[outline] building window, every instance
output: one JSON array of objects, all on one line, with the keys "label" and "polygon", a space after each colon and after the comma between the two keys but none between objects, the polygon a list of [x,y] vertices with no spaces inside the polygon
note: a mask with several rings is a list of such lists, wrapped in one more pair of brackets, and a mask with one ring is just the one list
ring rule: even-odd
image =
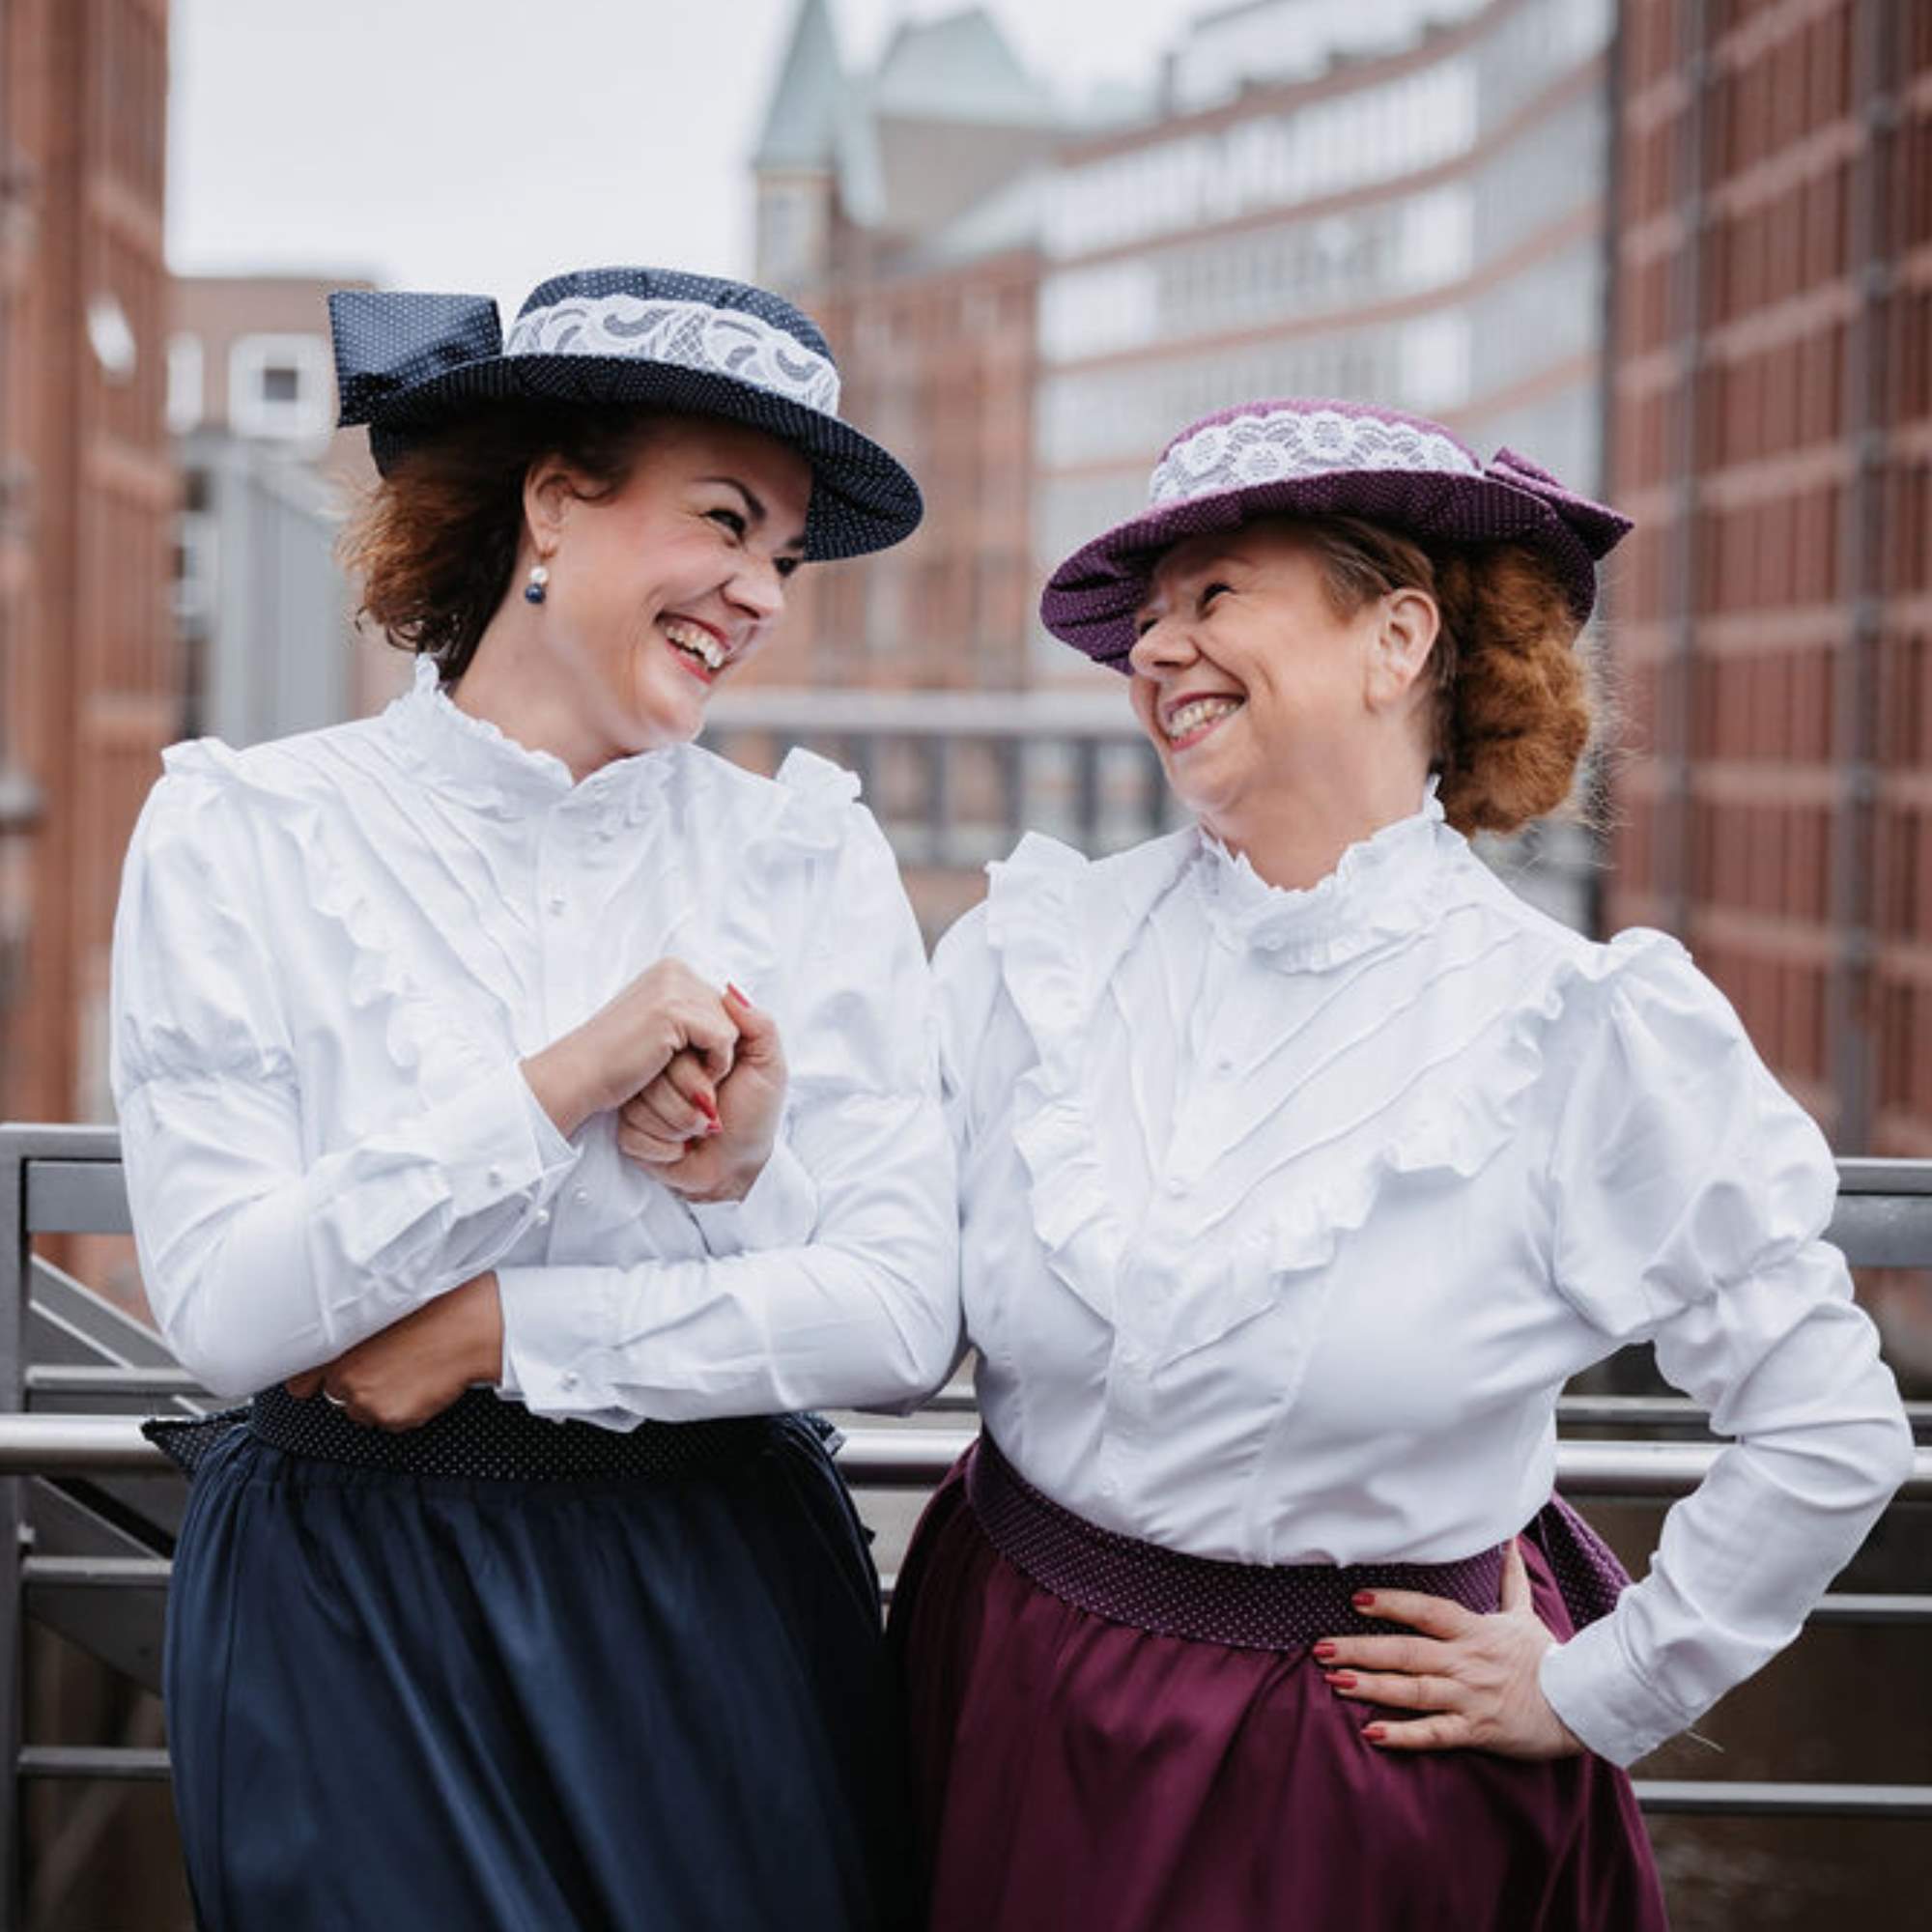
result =
[{"label": "building window", "polygon": [[301,440],[327,436],[331,414],[330,366],[327,343],[320,336],[290,334],[242,336],[234,345],[229,359],[229,427],[242,436]]},{"label": "building window", "polygon": [[181,332],[170,337],[167,350],[166,423],[171,435],[185,435],[198,427],[205,412],[204,358],[202,340],[192,333]]}]

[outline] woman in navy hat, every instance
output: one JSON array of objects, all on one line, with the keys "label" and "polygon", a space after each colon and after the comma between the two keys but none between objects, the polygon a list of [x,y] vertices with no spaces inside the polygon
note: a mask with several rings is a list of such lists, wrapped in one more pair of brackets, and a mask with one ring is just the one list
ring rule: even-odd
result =
[{"label": "woman in navy hat", "polygon": [[415,688],[380,717],[241,752],[210,740],[174,749],[130,848],[116,933],[112,1052],[133,1214],[151,1305],[183,1362],[246,1412],[155,1432],[196,1474],[175,1563],[165,1672],[176,1803],[198,1913],[210,1928],[873,1928],[905,1918],[901,1742],[883,1661],[875,1573],[813,1406],[906,1402],[941,1378],[957,1344],[954,1205],[922,947],[887,846],[845,773],[797,753],[771,782],[694,748],[713,689],[766,641],[801,564],[892,545],[919,522],[919,492],[895,460],[838,418],[838,372],[813,324],[761,290],[657,270],[604,270],[546,282],[501,342],[494,304],[468,297],[342,294],[332,303],[345,422],[368,422],[383,480],[352,535],[368,617],[417,657]]},{"label": "woman in navy hat", "polygon": [[[1911,1435],[1827,1226],[1836,1177],[1821,1134],[1762,1067],[1731,1009],[1672,940],[1645,931],[1592,945],[1518,900],[1469,849],[1470,832],[1511,832],[1564,803],[1591,730],[1585,670],[1574,648],[1623,520],[1505,451],[1486,466],[1439,425],[1389,412],[1293,400],[1234,409],[1184,431],[1155,468],[1150,510],[1079,551],[1047,586],[1047,628],[1130,679],[1134,711],[1195,824],[1099,864],[1032,837],[939,952],[944,1079],[961,1167],[964,1295],[985,1433],[930,1507],[902,1571],[893,1619],[907,1673],[933,1932],[1653,1932],[1664,1922],[1656,1876],[1624,1771],[1785,1645],[1910,1467]],[[1671,1509],[1649,1576],[1637,1585],[1552,1493],[1555,1398],[1574,1373],[1638,1340],[1732,1438],[1699,1491]]]}]

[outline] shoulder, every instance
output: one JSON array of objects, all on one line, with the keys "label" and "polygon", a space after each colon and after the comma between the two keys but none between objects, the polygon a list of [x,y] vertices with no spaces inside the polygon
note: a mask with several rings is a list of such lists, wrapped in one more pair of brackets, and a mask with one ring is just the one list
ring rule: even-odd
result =
[{"label": "shoulder", "polygon": [[382,719],[362,719],[237,750],[215,736],[185,741],[164,751],[162,776],[152,797],[167,806],[220,803],[236,813],[269,810],[277,805],[318,804],[339,794],[348,776],[382,745]]}]

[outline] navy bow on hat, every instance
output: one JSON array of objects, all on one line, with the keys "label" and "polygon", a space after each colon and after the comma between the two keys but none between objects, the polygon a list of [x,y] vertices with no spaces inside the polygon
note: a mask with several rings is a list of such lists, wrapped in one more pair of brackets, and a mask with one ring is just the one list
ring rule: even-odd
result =
[{"label": "navy bow on hat", "polygon": [[346,427],[378,421],[388,399],[448,370],[497,357],[503,345],[500,320],[496,300],[480,296],[355,290],[333,292],[328,298],[340,398],[340,425]]}]

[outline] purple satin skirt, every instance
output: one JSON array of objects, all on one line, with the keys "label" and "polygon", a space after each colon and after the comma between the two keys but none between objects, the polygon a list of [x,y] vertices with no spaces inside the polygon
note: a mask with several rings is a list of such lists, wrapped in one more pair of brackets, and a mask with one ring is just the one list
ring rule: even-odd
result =
[{"label": "purple satin skirt", "polygon": [[[1378,1713],[1334,1694],[1307,1651],[1315,1637],[1363,1628],[1348,1598],[1364,1585],[1415,1588],[1493,1608],[1500,1552],[1451,1565],[1264,1570],[1181,1555],[1095,1528],[1034,1492],[984,1436],[933,1496],[898,1577],[891,1632],[907,1685],[918,1822],[931,1932],[1663,1932],[1666,1922],[1657,1875],[1629,1777],[1595,1756],[1534,1764],[1475,1751],[1397,1755],[1366,1744],[1359,1732]],[[1560,1638],[1606,1607],[1623,1577],[1610,1554],[1565,1506],[1551,1505],[1521,1539],[1538,1614]]]}]

